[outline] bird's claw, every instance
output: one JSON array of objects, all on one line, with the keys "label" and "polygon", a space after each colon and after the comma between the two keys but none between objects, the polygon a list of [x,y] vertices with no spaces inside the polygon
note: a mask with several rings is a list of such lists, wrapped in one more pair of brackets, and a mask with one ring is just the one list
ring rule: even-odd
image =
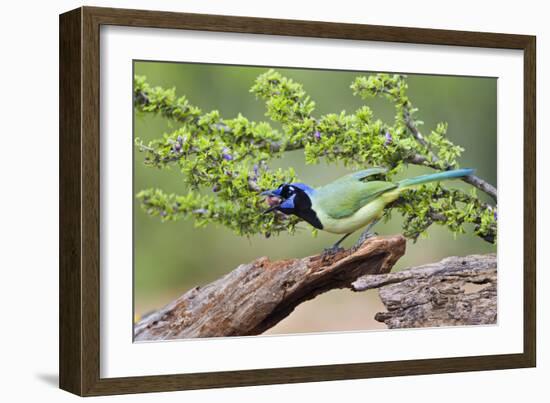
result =
[{"label": "bird's claw", "polygon": [[362,234],[361,235],[358,239],[354,246],[352,248],[353,251],[355,251],[359,249],[364,242],[373,237],[378,236],[378,233],[374,232],[367,231]]},{"label": "bird's claw", "polygon": [[344,248],[337,245],[333,245],[333,246],[329,248],[325,248],[322,253],[322,258],[325,259],[333,256],[345,250]]}]

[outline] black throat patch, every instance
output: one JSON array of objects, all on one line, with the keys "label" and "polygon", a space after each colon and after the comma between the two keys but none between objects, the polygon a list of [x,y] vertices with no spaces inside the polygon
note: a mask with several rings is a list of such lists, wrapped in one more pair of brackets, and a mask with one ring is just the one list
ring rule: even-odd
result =
[{"label": "black throat patch", "polygon": [[314,227],[321,230],[323,229],[323,226],[316,214],[315,211],[310,208],[307,209],[298,211],[294,214],[296,215],[304,220],[310,224]]},{"label": "black throat patch", "polygon": [[322,224],[317,216],[316,212],[311,208],[312,204],[310,197],[304,192],[300,190],[300,191],[296,193],[295,202],[295,210],[294,214],[307,222],[314,227],[318,229],[324,229]]}]

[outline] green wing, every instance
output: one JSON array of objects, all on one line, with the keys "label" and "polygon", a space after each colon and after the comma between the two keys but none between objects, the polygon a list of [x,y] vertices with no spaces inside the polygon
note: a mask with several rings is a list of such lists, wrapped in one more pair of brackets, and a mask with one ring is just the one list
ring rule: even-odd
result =
[{"label": "green wing", "polygon": [[346,181],[360,181],[369,180],[369,177],[384,175],[385,176],[387,172],[387,169],[382,167],[375,167],[351,173],[344,176],[338,179],[337,179],[327,186],[340,182]]},{"label": "green wing", "polygon": [[353,177],[354,173],[345,177],[339,179],[327,185],[317,189],[314,196],[315,208],[319,209],[329,216],[336,219],[344,218],[352,215],[368,203],[373,200],[381,194],[396,188],[396,184],[390,182],[378,181],[370,181],[364,182]]}]

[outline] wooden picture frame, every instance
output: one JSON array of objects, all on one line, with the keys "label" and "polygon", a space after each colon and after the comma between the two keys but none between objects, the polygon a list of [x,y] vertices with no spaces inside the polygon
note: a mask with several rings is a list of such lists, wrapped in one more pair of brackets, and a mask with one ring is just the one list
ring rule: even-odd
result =
[{"label": "wooden picture frame", "polygon": [[[60,388],[82,396],[286,383],[319,381],[531,367],[536,363],[535,257],[536,217],[535,76],[536,43],[534,36],[348,24],[134,10],[84,7],[60,15]],[[524,299],[523,353],[511,354],[332,365],[115,378],[100,378],[100,308],[99,304],[100,192],[99,100],[100,84],[100,28],[107,25],[310,37],[522,50],[524,63],[524,243],[523,291]]]}]

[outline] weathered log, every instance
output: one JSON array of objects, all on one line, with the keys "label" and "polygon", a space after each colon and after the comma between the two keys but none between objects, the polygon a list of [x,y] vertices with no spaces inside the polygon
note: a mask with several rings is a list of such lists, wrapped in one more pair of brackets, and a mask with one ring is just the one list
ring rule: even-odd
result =
[{"label": "weathered log", "polygon": [[388,311],[376,314],[375,319],[386,324],[390,328],[406,328],[463,325],[494,324],[497,319],[497,262],[495,254],[445,258],[439,262],[388,274],[363,276],[351,285],[356,292],[371,289],[379,289],[380,298]]},{"label": "weathered log", "polygon": [[264,256],[250,263],[241,265],[223,277],[205,286],[192,289],[158,311],[143,318],[134,328],[134,337],[135,341],[163,340],[184,338],[257,335],[272,327],[290,314],[299,304],[331,289],[350,288],[352,283],[363,275],[388,273],[400,257],[404,254],[406,242],[401,235],[386,237],[376,237],[368,239],[355,252],[345,251],[328,258],[321,255],[272,262]]}]

